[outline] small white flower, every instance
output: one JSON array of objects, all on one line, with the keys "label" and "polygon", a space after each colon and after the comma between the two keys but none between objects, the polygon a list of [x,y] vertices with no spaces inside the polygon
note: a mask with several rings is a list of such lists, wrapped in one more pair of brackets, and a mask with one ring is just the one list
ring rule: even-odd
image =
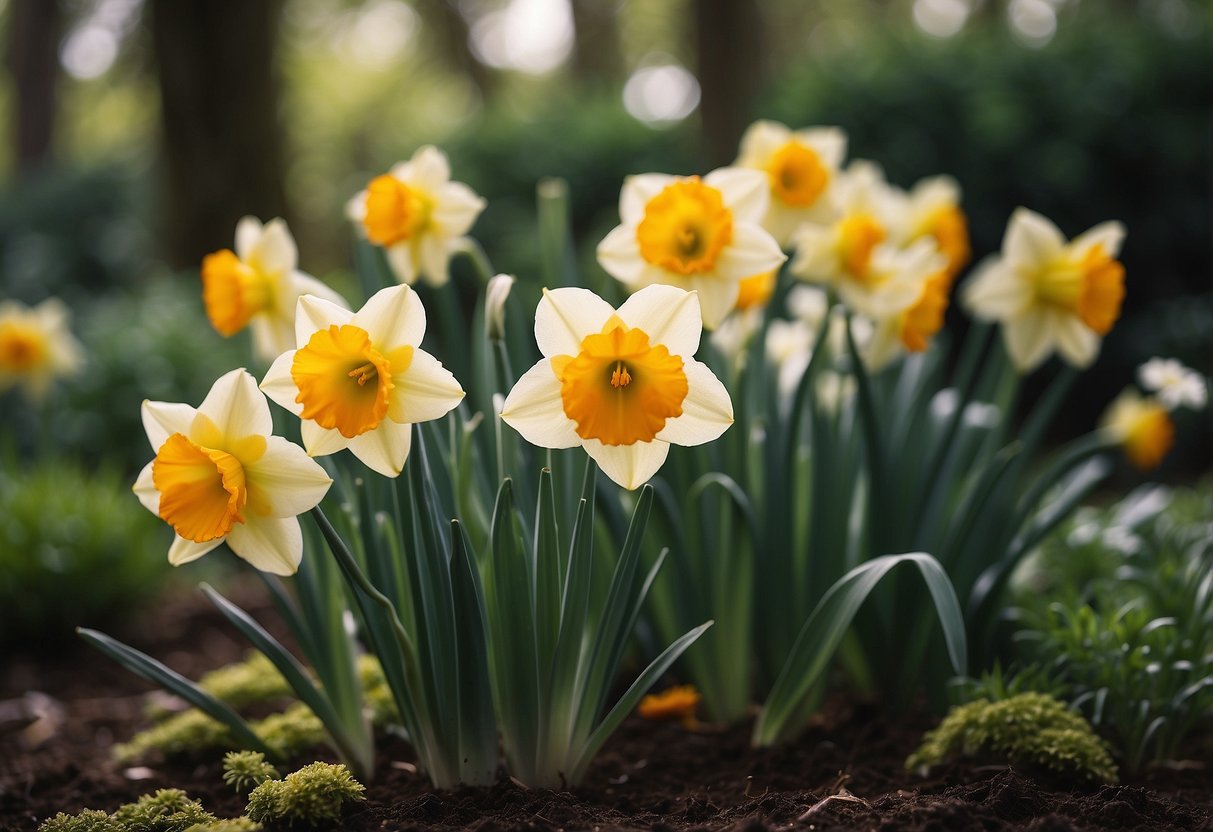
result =
[{"label": "small white flower", "polygon": [[484,314],[487,337],[491,340],[500,340],[504,338],[505,328],[505,305],[511,290],[516,280],[512,275],[504,274],[499,274],[491,278],[486,288],[485,309]]},{"label": "small white flower", "polygon": [[1183,406],[1197,411],[1205,406],[1208,396],[1207,381],[1202,375],[1187,367],[1177,360],[1154,357],[1138,368],[1138,378],[1143,388],[1150,392],[1155,392],[1163,405],[1172,411]]},{"label": "small white flower", "polygon": [[56,298],[49,298],[32,309],[14,301],[0,302],[0,394],[14,385],[21,385],[30,399],[37,401],[43,398],[55,378],[71,375],[78,371],[83,361],[81,347],[68,328],[69,311],[66,306]]}]

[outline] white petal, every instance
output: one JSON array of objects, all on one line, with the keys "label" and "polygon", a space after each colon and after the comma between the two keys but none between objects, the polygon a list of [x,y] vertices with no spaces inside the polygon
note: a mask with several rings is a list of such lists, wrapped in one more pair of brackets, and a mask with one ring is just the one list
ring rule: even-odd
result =
[{"label": "white petal", "polygon": [[1014,365],[1021,374],[1029,372],[1047,358],[1053,347],[1053,336],[1049,328],[1050,321],[1048,315],[1037,309],[1031,309],[1018,317],[1003,323],[1004,343]]},{"label": "white petal", "polygon": [[760,223],[767,209],[770,198],[770,189],[768,177],[765,173],[747,168],[725,167],[713,171],[704,178],[704,184],[720,190],[725,205],[733,214],[734,222]]},{"label": "white petal", "polygon": [[842,129],[835,127],[821,127],[796,131],[794,138],[813,149],[827,168],[836,169],[840,166],[846,154],[847,142],[847,135]]},{"label": "white petal", "polygon": [[414,246],[414,256],[419,266],[419,270],[428,285],[437,287],[445,285],[449,280],[449,243],[447,238],[434,234],[428,234],[415,241]]},{"label": "white petal", "polygon": [[698,348],[702,331],[702,315],[697,294],[671,286],[658,284],[643,288],[632,295],[619,307],[617,314],[630,327],[641,329],[647,334],[651,345],[664,344],[671,354],[686,357],[693,356]]},{"label": "white petal", "polygon": [[259,570],[277,575],[291,575],[295,573],[302,558],[303,542],[297,517],[281,518],[258,517],[250,514],[246,523],[235,525],[227,536],[227,543],[233,552]]},{"label": "white petal", "polygon": [[196,560],[214,549],[224,542],[224,537],[203,543],[199,543],[183,538],[178,535],[169,549],[168,556],[170,564],[177,566]]},{"label": "white petal", "polygon": [[1022,314],[1035,297],[1032,285],[1007,266],[1003,258],[991,257],[982,262],[976,269],[974,275],[966,281],[961,290],[965,306],[976,316],[985,320],[1007,320]]},{"label": "white petal", "polygon": [[177,433],[189,434],[190,428],[197,413],[196,409],[186,404],[144,400],[141,408],[142,422],[153,451],[157,452],[170,435]]},{"label": "white petal", "polygon": [[453,375],[435,357],[417,348],[408,367],[403,373],[393,375],[392,379],[395,386],[391,394],[388,418],[401,423],[417,423],[440,418],[455,408],[464,397],[465,393]]},{"label": "white petal", "polygon": [[442,186],[439,192],[437,202],[432,215],[432,220],[444,236],[458,237],[467,233],[486,206],[486,202],[464,183],[453,182]]},{"label": "white petal", "polygon": [[691,359],[684,361],[683,370],[688,380],[688,393],[682,404],[683,415],[667,421],[664,427],[655,437],[662,441],[687,446],[703,444],[719,437],[733,422],[733,408],[728,391],[708,367],[700,362]]},{"label": "white petal", "polygon": [[273,401],[297,416],[302,412],[302,406],[296,399],[300,392],[291,374],[291,370],[295,355],[297,351],[291,350],[281,355],[274,361],[260,385],[262,392]]},{"label": "white petal", "polygon": [[1016,209],[1010,220],[1003,243],[1002,253],[1011,267],[1042,265],[1062,251],[1065,242],[1063,237],[1055,225],[1045,217],[1028,209],[1020,207]]},{"label": "white petal", "polygon": [[581,445],[582,441],[576,432],[576,425],[564,412],[561,391],[561,385],[552,368],[550,359],[544,358],[526,372],[513,387],[503,404],[501,418],[534,446],[550,448],[569,448]]},{"label": "white petal", "polygon": [[608,303],[590,290],[572,287],[545,289],[536,309],[535,334],[538,347],[545,357],[560,355],[579,355],[583,338],[591,334],[599,333],[615,311]]},{"label": "white petal", "polygon": [[290,517],[306,512],[317,505],[327,492],[332,481],[323,468],[307,455],[304,449],[278,436],[269,436],[264,454],[254,463],[245,466],[245,474],[251,502],[272,517]]},{"label": "white petal", "polygon": [[649,173],[629,176],[625,178],[620,197],[620,216],[624,224],[636,224],[643,218],[647,203],[669,185],[674,183],[678,178],[670,175]]},{"label": "white petal", "polygon": [[399,475],[407,458],[411,445],[412,424],[399,424],[386,418],[376,428],[353,438],[348,446],[352,453],[368,467],[386,477],[395,477]]},{"label": "white petal", "polygon": [[1080,256],[1084,255],[1092,246],[1099,245],[1105,253],[1114,258],[1118,256],[1126,232],[1123,224],[1116,221],[1109,221],[1100,224],[1085,232],[1072,240],[1069,245],[1070,249]]},{"label": "white petal", "polygon": [[792,138],[792,131],[783,124],[768,120],[758,120],[751,124],[741,138],[738,165],[755,168],[765,167],[771,156],[775,153]]},{"label": "white petal", "polygon": [[367,190],[361,190],[346,203],[345,210],[346,217],[354,224],[361,235],[365,236],[365,228],[363,224],[366,214],[366,208]]},{"label": "white petal", "polygon": [[285,223],[281,218],[275,218],[264,226],[260,239],[254,249],[252,257],[264,272],[270,273],[289,274],[296,268],[298,257],[296,244]]},{"label": "white petal", "polygon": [[739,281],[745,278],[771,271],[779,267],[787,258],[777,241],[758,224],[746,222],[735,222],[733,229],[733,241],[721,250],[715,266],[715,273]]},{"label": "white petal", "polygon": [[351,322],[353,314],[350,310],[317,296],[305,295],[298,299],[295,317],[296,346],[300,348],[305,347],[313,334],[320,330],[328,329],[332,325],[342,326]]},{"label": "white petal", "polygon": [[635,225],[620,225],[613,229],[599,244],[596,251],[598,262],[606,272],[616,279],[632,287],[643,284],[643,275],[648,265],[641,254],[637,240]]},{"label": "white petal", "polygon": [[133,491],[143,506],[159,517],[159,503],[160,495],[154,484],[152,472],[153,464],[149,462],[141,471],[133,487]]},{"label": "white petal", "polygon": [[736,305],[740,284],[738,280],[729,280],[713,277],[694,277],[689,281],[699,299],[704,327],[710,330],[714,329],[723,321]]},{"label": "white petal", "polygon": [[351,323],[365,330],[373,343],[380,352],[386,352],[401,346],[415,346],[421,343],[426,330],[426,315],[420,299],[408,285],[397,285],[382,289],[374,294],[359,311],[354,314]]},{"label": "white petal", "polygon": [[261,237],[263,228],[262,223],[254,216],[244,216],[238,222],[235,235],[235,253],[240,260],[247,261],[251,258]]},{"label": "white petal", "polygon": [[304,295],[312,295],[344,308],[348,308],[348,303],[339,293],[318,279],[304,272],[296,270],[290,276],[290,291],[296,299],[293,303],[297,303],[297,298]]},{"label": "white petal", "polygon": [[407,284],[413,284],[416,280],[418,271],[414,256],[413,250],[409,243],[405,241],[393,245],[385,249],[386,257],[390,268],[398,281]]},{"label": "white petal", "polygon": [[337,429],[327,429],[322,427],[313,420],[302,420],[300,426],[302,440],[309,456],[313,457],[330,455],[345,449],[350,445],[352,440],[346,438]]},{"label": "white petal", "polygon": [[[198,416],[206,417],[222,437],[231,440],[255,435],[267,436],[273,432],[273,422],[265,396],[261,393],[253,376],[243,369],[228,372],[217,380],[198,409]],[[197,431],[205,423],[196,418],[192,430]]]},{"label": "white petal", "polygon": [[448,159],[442,151],[431,145],[426,145],[417,150],[408,164],[408,183],[433,191],[450,180],[450,168]]},{"label": "white petal", "polygon": [[259,361],[270,364],[283,353],[294,350],[295,340],[293,321],[274,315],[258,315],[251,320],[249,325],[252,335],[254,353]]},{"label": "white petal", "polygon": [[1082,369],[1090,366],[1098,355],[1100,344],[1100,336],[1088,327],[1079,318],[1057,311],[1053,316],[1052,326],[1058,350],[1066,361],[1076,368]]},{"label": "white petal", "polygon": [[644,484],[660,469],[669,452],[669,443],[658,440],[647,442],[637,442],[630,445],[611,446],[603,445],[599,440],[587,440],[584,444],[586,451],[597,463],[602,471],[613,481],[625,489],[633,490]]}]

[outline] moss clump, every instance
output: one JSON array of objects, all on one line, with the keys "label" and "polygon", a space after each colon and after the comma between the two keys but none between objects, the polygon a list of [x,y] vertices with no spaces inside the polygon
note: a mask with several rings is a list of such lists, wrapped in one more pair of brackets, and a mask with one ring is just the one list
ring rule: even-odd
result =
[{"label": "moss clump", "polygon": [[927,769],[955,756],[980,756],[997,758],[1020,767],[1046,769],[1065,778],[1083,781],[1116,782],[1116,768],[1106,747],[1082,716],[1067,709],[1065,704],[1053,697],[1038,693],[1023,693],[995,703],[980,699],[953,709],[937,728],[928,732],[918,750],[906,760],[907,769]]},{"label": "moss clump", "polygon": [[41,824],[38,828],[38,832],[120,832],[120,828],[114,822],[108,813],[96,810],[85,810],[77,815],[71,815],[61,812]]},{"label": "moss clump", "polygon": [[379,726],[389,723],[400,724],[400,719],[393,695],[384,675],[380,662],[373,655],[365,654],[358,658],[357,665],[358,674],[364,693],[365,702],[369,711],[372,724]]},{"label": "moss clump", "polygon": [[241,708],[252,704],[268,702],[285,698],[293,698],[293,692],[285,679],[269,659],[261,652],[251,652],[244,661],[226,666],[203,675],[198,683],[201,688],[234,708]]},{"label": "moss clump", "polygon": [[301,702],[296,702],[283,713],[272,715],[254,723],[250,726],[269,748],[279,755],[285,757],[293,756],[302,751],[324,745],[327,740],[328,735],[323,724],[307,705]]},{"label": "moss clump", "polygon": [[191,826],[217,821],[215,816],[206,811],[199,802],[190,798],[184,791],[177,789],[161,789],[153,794],[140,797],[137,802],[120,807],[111,817],[112,822],[124,832],[183,832]]},{"label": "moss clump", "polygon": [[228,728],[199,710],[191,709],[168,718],[156,725],[133,736],[130,741],[116,746],[113,753],[116,760],[125,763],[144,758],[151,752],[158,751],[168,756],[213,748],[232,748],[238,745]]},{"label": "moss clump", "polygon": [[353,778],[345,766],[316,762],[288,775],[284,780],[269,780],[259,785],[249,796],[246,814],[255,821],[266,823],[302,824],[312,826],[339,820],[343,803],[364,800],[364,787]]},{"label": "moss clump", "polygon": [[236,819],[220,820],[202,824],[197,824],[188,828],[183,832],[260,832],[262,825],[246,817],[241,817]]},{"label": "moss clump", "polygon": [[253,751],[241,751],[226,753],[223,764],[224,771],[223,776],[224,782],[231,786],[240,794],[248,791],[265,781],[278,778],[279,772],[266,761],[262,753]]}]

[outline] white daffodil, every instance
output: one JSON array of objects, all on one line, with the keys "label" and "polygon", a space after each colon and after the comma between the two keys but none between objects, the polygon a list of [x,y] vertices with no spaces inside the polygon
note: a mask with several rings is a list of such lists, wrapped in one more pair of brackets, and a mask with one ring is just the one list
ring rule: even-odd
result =
[{"label": "white daffodil", "polygon": [[248,216],[240,220],[236,228],[235,251],[224,249],[208,255],[203,259],[201,273],[206,314],[214,328],[223,336],[229,337],[249,326],[252,331],[254,351],[258,359],[268,363],[293,346],[295,308],[300,295],[312,294],[339,305],[346,305],[339,295],[320,281],[296,268],[298,256],[295,242],[283,219],[274,219],[264,225],[256,218]]},{"label": "white daffodil", "polygon": [[904,307],[918,293],[911,281],[897,280],[896,267],[901,261],[894,256],[899,242],[895,238],[900,214],[896,198],[878,166],[867,162],[855,162],[850,165],[837,186],[838,213],[834,221],[825,225],[803,224],[795,235],[796,252],[790,270],[796,278],[834,288],[849,309],[872,319],[881,319]]},{"label": "white daffodil", "polygon": [[296,348],[281,355],[272,365],[260,387],[274,401],[301,418],[302,442],[311,456],[325,456],[347,448],[371,469],[390,478],[400,474],[411,446],[411,424],[439,418],[459,404],[465,393],[452,375],[436,358],[419,348],[426,329],[425,311],[415,292],[403,285],[381,289],[356,313],[310,295],[300,299],[296,316]]},{"label": "white daffodil", "polygon": [[270,410],[253,377],[244,370],[233,370],[217,380],[198,409],[185,404],[143,401],[142,420],[156,458],[142,470],[133,489],[144,506],[171,525],[177,536],[169,551],[169,562],[176,566],[195,560],[225,542],[233,552],[262,571],[280,575],[294,574],[301,560],[303,544],[297,516],[319,504],[331,484],[331,478],[298,446],[272,434]]},{"label": "white daffodil", "polygon": [[[873,335],[863,355],[866,364],[873,370],[879,370],[904,351],[921,352],[926,350],[932,337],[942,328],[947,307],[950,282],[945,266],[945,258],[931,240],[919,239],[907,248],[899,250],[883,250],[876,255],[873,270],[878,274],[883,268],[894,276],[876,291],[894,291],[903,305],[888,305],[886,314],[875,319]],[[915,287],[914,293],[901,292],[900,282]],[[889,263],[881,262],[887,257]]]},{"label": "white daffodil", "polygon": [[1207,381],[1201,374],[1185,366],[1177,360],[1154,357],[1138,368],[1138,379],[1144,389],[1157,393],[1159,401],[1171,411],[1185,406],[1196,411],[1203,408],[1207,401],[1208,394]]},{"label": "white daffodil", "polygon": [[624,181],[620,204],[621,223],[604,238],[597,248],[598,261],[607,272],[634,290],[653,284],[665,284],[698,293],[705,327],[713,330],[736,305],[743,279],[774,270],[786,259],[775,240],[759,225],[769,202],[765,177],[757,171],[721,167],[703,178],[648,174],[633,176]]},{"label": "white daffodil", "polygon": [[521,377],[504,402],[500,417],[534,445],[551,448],[583,447],[611,479],[626,489],[636,489],[654,475],[666,459],[670,444],[698,445],[719,437],[734,420],[729,392],[705,365],[694,359],[703,327],[697,295],[666,285],[652,285],[634,293],[617,311],[590,290],[569,287],[546,291],[536,310],[535,336],[543,358]]},{"label": "white daffodil", "polygon": [[832,187],[839,174],[839,169],[846,152],[846,135],[841,129],[832,127],[811,128],[793,131],[784,125],[773,121],[761,120],[752,124],[743,135],[736,166],[763,171],[767,177],[771,201],[761,223],[783,247],[790,245],[794,231],[804,222],[826,223],[836,209],[832,197]]},{"label": "white daffodil", "polygon": [[955,180],[947,176],[936,176],[921,180],[907,193],[895,192],[902,216],[898,220],[898,233],[905,245],[924,238],[931,239],[946,259],[945,273],[949,284],[970,259],[971,251],[966,217],[959,207],[960,189]]},{"label": "white daffodil", "polygon": [[1175,428],[1166,407],[1153,398],[1143,398],[1134,388],[1128,388],[1110,405],[1101,420],[1101,428],[1108,437],[1121,445],[1131,463],[1140,470],[1149,470],[1157,467],[1174,443]]},{"label": "white daffodil", "polygon": [[746,347],[754,335],[762,326],[765,308],[773,294],[778,279],[778,270],[774,270],[744,278],[740,283],[738,297],[733,311],[711,334],[710,339],[713,345],[733,362],[737,370],[744,365]]},{"label": "white daffodil", "polygon": [[1125,231],[1119,222],[1104,222],[1067,243],[1055,225],[1041,215],[1020,207],[1013,214],[1003,241],[1001,255],[984,263],[964,288],[964,301],[978,318],[1000,321],[1007,351],[1020,372],[1029,372],[1057,349],[1068,363],[1080,368],[1091,365],[1099,351],[1100,341],[1118,319],[1124,294],[1124,268],[1117,258]]},{"label": "white daffodil", "polygon": [[376,177],[347,206],[347,215],[371,242],[385,249],[390,266],[399,282],[412,284],[420,277],[433,286],[444,285],[449,279],[449,259],[487,204],[464,183],[450,181],[450,165],[442,150],[427,145],[418,149],[409,161],[396,164],[390,172]]},{"label": "white daffodil", "polygon": [[0,302],[0,393],[20,384],[30,399],[38,401],[44,397],[54,379],[74,374],[82,363],[82,350],[78,341],[72,336],[68,324],[70,314],[66,306],[56,298],[50,298],[32,308],[14,301]]}]

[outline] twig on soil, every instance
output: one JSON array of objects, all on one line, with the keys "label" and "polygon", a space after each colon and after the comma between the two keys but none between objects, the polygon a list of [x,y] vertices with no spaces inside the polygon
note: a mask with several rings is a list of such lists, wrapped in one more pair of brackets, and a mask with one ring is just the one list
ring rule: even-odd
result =
[{"label": "twig on soil", "polygon": [[844,802],[861,804],[867,808],[872,809],[871,804],[864,799],[854,796],[844,787],[838,793],[829,795],[817,802],[801,815],[797,818],[798,822],[803,821],[825,808],[829,804],[833,802]]}]

